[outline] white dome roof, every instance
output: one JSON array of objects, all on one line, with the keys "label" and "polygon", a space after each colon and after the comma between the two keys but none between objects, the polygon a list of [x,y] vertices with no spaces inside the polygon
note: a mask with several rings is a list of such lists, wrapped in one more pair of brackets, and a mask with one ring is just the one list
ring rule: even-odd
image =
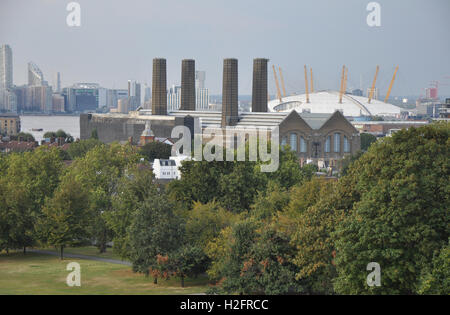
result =
[{"label": "white dome roof", "polygon": [[288,96],[282,98],[282,102],[278,99],[269,100],[268,107],[269,111],[274,112],[282,112],[296,110],[300,112],[308,111],[312,113],[332,113],[339,109],[345,116],[353,117],[364,116],[399,116],[402,110],[400,107],[374,99],[372,99],[370,104],[367,97],[357,96],[349,94],[343,94],[342,103],[339,103],[339,92],[335,91],[317,91],[319,92],[310,93],[309,96],[310,103],[306,103],[306,94]]}]

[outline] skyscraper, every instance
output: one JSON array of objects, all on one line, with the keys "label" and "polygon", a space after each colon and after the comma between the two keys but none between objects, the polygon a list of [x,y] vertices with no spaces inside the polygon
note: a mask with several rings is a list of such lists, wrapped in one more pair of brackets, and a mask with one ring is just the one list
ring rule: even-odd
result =
[{"label": "skyscraper", "polygon": [[172,85],[172,87],[168,90],[167,95],[167,109],[170,111],[178,110],[180,109],[181,97],[181,86]]},{"label": "skyscraper", "polygon": [[55,75],[54,81],[55,79],[54,85],[54,89],[56,93],[60,93],[61,91],[61,77],[60,72],[57,72]]},{"label": "skyscraper", "polygon": [[32,62],[28,62],[28,85],[31,86],[41,86],[45,85],[44,77],[42,72],[37,65]]},{"label": "skyscraper", "polygon": [[199,110],[207,110],[209,107],[209,92],[207,88],[205,88],[206,71],[196,71],[195,74],[196,96],[196,109]]},{"label": "skyscraper", "polygon": [[206,71],[195,71],[195,81],[196,89],[202,88],[206,88],[205,87]]},{"label": "skyscraper", "polygon": [[143,107],[146,109],[151,109],[151,96],[152,98],[151,92],[151,88],[146,82],[144,85],[144,98]]},{"label": "skyscraper", "polygon": [[9,45],[2,45],[0,48],[0,89],[3,90],[8,89],[13,87],[13,73],[12,54],[12,50]]},{"label": "skyscraper", "polygon": [[140,105],[141,107],[141,84],[133,80],[128,80],[128,110],[136,110]]}]

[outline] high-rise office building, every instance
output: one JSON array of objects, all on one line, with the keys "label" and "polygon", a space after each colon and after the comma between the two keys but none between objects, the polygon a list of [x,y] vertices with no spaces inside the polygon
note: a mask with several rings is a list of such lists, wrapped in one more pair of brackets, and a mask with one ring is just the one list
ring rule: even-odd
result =
[{"label": "high-rise office building", "polygon": [[209,92],[207,88],[205,88],[206,72],[204,71],[196,71],[195,74],[196,97],[196,110],[208,110],[209,108]]},{"label": "high-rise office building", "polygon": [[151,87],[147,84],[145,82],[144,87],[144,102],[146,102],[150,101],[151,97]]},{"label": "high-rise office building", "polygon": [[100,86],[96,83],[77,83],[70,87],[63,89],[63,94],[66,99],[66,111],[71,112],[76,111],[81,112],[85,112],[96,111],[99,106],[99,92]]},{"label": "high-rise office building", "polygon": [[128,90],[126,89],[109,89],[111,90],[107,90],[106,97],[106,104],[107,108],[117,108],[118,106],[118,100],[124,99],[128,99]]},{"label": "high-rise office building", "polygon": [[195,74],[195,81],[196,89],[202,88],[206,88],[205,87],[206,71],[196,71]]},{"label": "high-rise office building", "polygon": [[167,109],[170,111],[178,110],[180,108],[181,94],[181,86],[172,85],[167,94]]},{"label": "high-rise office building", "polygon": [[0,89],[5,90],[13,87],[13,73],[12,54],[12,50],[9,45],[3,45],[1,46],[0,47]]},{"label": "high-rise office building", "polygon": [[144,84],[144,92],[143,107],[146,109],[151,109],[151,96],[152,98],[151,92],[151,88],[148,84]]},{"label": "high-rise office building", "polygon": [[4,89],[0,95],[3,99],[0,103],[0,110],[8,112],[17,113],[17,97],[13,89],[6,89],[5,91]]},{"label": "high-rise office building", "polygon": [[140,105],[141,107],[141,84],[133,80],[129,80],[128,83],[128,110],[136,110]]},{"label": "high-rise office building", "polygon": [[209,108],[209,92],[207,88],[198,88],[196,92],[196,110],[208,110]]},{"label": "high-rise office building", "polygon": [[42,72],[37,65],[32,62],[28,62],[28,85],[31,86],[41,86],[46,85],[44,80],[44,76]]},{"label": "high-rise office building", "polygon": [[53,89],[54,87],[54,92],[59,93],[61,92],[61,77],[60,72],[57,72],[55,75],[54,80],[54,84]]}]

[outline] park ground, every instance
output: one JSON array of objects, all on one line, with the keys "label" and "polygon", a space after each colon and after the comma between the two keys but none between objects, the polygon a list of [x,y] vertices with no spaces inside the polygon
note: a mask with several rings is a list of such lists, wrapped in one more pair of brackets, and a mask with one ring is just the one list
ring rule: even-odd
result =
[{"label": "park ground", "polygon": [[[0,252],[0,295],[7,294],[95,294],[99,295],[116,294],[198,294],[206,292],[208,288],[208,281],[204,276],[196,279],[186,279],[184,288],[181,287],[179,278],[174,277],[168,280],[158,279],[158,284],[154,285],[152,277],[146,278],[141,274],[133,273],[130,266],[76,258],[66,258],[62,261],[56,256],[28,252],[24,255],[21,251],[7,253]],[[81,269],[81,287],[69,287],[66,283],[67,275],[71,272],[66,270],[67,264],[71,262],[79,262]],[[99,254],[94,247],[86,247],[82,248],[69,248],[64,251],[68,254],[76,254],[113,259],[120,259],[112,253]]]}]

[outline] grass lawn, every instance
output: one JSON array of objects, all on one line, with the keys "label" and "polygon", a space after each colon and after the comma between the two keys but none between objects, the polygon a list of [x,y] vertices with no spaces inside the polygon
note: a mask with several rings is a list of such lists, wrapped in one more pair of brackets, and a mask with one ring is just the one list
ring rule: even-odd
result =
[{"label": "grass lawn", "polygon": [[[94,246],[86,246],[82,247],[68,247],[64,248],[64,254],[77,254],[82,255],[99,257],[109,259],[122,260],[120,256],[113,253],[113,252],[112,248],[108,248],[106,252],[100,254],[98,249]],[[59,254],[61,250],[54,248],[56,247],[50,247],[46,248],[35,248],[38,249],[49,251],[53,251]]]},{"label": "grass lawn", "polygon": [[[158,279],[158,285],[153,284],[152,277],[146,278],[140,274],[134,274],[128,266],[107,263],[88,260],[66,258],[61,261],[58,257],[31,253],[24,255],[20,252],[15,252],[8,254],[0,252],[0,294],[184,294],[203,293],[208,289],[206,278],[186,279],[185,288],[181,288],[179,278],[173,278],[166,280]],[[67,263],[77,261],[81,267],[81,287],[69,287],[66,283],[66,278],[70,271],[66,271]]]}]

